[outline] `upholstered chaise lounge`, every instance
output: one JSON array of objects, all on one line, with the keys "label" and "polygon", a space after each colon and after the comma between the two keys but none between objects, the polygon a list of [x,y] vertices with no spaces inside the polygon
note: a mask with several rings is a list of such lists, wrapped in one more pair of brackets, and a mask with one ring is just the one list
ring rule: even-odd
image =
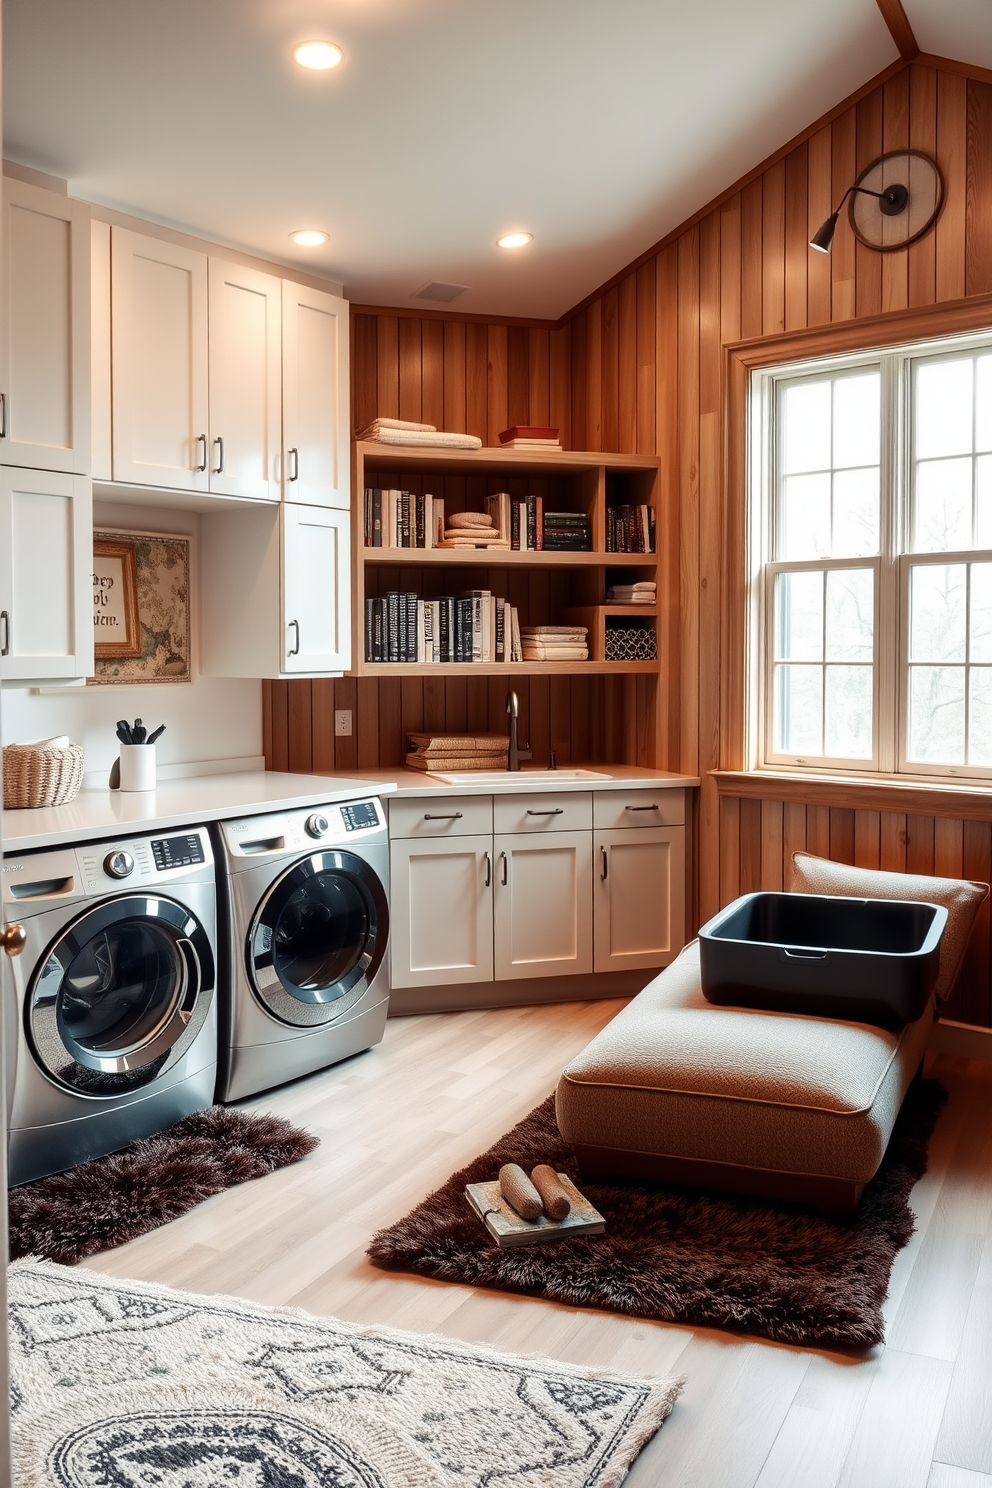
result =
[{"label": "upholstered chaise lounge", "polygon": [[[882,1159],[905,1093],[924,1059],[935,1015],[933,1000],[921,1018],[896,1033],[866,1024],[710,1005],[700,990],[698,944],[694,942],[623,1010],[566,1068],[557,1087],[557,1116],[561,1133],[575,1148],[585,1176],[610,1173],[725,1189],[814,1204],[825,1212],[850,1216]],[[935,996],[949,993],[959,972],[973,920],[989,887],[969,882],[858,870],[797,854],[792,887],[801,891],[936,901],[949,909]]]}]

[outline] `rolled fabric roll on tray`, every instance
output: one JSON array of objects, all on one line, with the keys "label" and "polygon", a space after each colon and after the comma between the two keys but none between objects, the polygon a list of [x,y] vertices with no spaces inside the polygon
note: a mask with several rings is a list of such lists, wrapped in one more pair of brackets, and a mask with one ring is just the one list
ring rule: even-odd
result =
[{"label": "rolled fabric roll on tray", "polygon": [[499,1178],[500,1190],[505,1201],[525,1220],[533,1221],[541,1217],[544,1212],[543,1202],[539,1193],[522,1167],[516,1164],[506,1164],[500,1169]]},{"label": "rolled fabric roll on tray", "polygon": [[531,1175],[533,1185],[540,1197],[547,1217],[556,1222],[564,1220],[571,1211],[571,1201],[555,1170],[549,1164],[541,1164],[534,1168]]}]

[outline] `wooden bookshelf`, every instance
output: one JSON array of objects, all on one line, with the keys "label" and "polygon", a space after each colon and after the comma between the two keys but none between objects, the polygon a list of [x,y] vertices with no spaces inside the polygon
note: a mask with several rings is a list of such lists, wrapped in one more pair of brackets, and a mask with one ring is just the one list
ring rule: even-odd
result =
[{"label": "wooden bookshelf", "polygon": [[[355,662],[351,675],[361,677],[658,674],[661,660],[612,662],[603,661],[602,636],[605,615],[633,614],[657,619],[656,607],[605,605],[609,570],[621,570],[617,579],[660,579],[658,554],[606,552],[605,548],[607,503],[649,505],[656,510],[655,530],[659,532],[660,462],[656,457],[567,451],[550,453],[486,448],[475,451],[388,446],[357,441],[353,461],[353,586]],[[426,599],[474,588],[486,588],[518,607],[521,625],[564,623],[579,610],[590,615],[590,660],[504,663],[372,663],[364,660],[365,600],[395,589],[414,591]],[[482,510],[485,496],[507,490],[515,500],[530,494],[542,496],[545,510],[584,511],[590,518],[592,552],[461,549],[373,548],[364,546],[364,491],[368,487],[428,493],[444,499],[446,516],[460,510]]]}]

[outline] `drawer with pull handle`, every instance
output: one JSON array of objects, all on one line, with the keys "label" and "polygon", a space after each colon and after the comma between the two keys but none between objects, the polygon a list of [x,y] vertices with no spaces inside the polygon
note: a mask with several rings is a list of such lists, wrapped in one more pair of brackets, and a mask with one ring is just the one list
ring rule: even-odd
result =
[{"label": "drawer with pull handle", "polygon": [[589,792],[561,792],[541,794],[533,793],[495,796],[493,806],[494,828],[495,833],[542,832],[592,829],[592,798]]},{"label": "drawer with pull handle", "polygon": [[643,828],[684,824],[685,817],[685,793],[683,789],[641,790],[625,791],[597,791],[593,798],[593,818],[596,829]]},{"label": "drawer with pull handle", "polygon": [[446,838],[493,833],[493,809],[491,796],[450,796],[439,792],[434,796],[389,800],[389,834],[391,838]]}]

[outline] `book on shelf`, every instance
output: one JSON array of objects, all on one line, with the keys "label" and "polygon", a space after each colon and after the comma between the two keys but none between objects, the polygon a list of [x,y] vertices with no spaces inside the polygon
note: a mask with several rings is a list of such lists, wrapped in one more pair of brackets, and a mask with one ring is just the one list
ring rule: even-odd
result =
[{"label": "book on shelf", "polygon": [[437,546],[439,529],[443,538],[444,502],[428,493],[416,493],[367,487],[364,493],[364,546],[378,548],[429,549]]},{"label": "book on shelf", "polygon": [[637,553],[653,554],[656,550],[655,512],[653,507],[645,504],[618,504],[606,506],[606,546],[608,552]]},{"label": "book on shelf", "polygon": [[500,663],[523,660],[518,618],[514,607],[488,590],[477,590],[425,600],[412,591],[391,591],[380,597],[368,597],[365,602],[365,661],[371,663]]},{"label": "book on shelf", "polygon": [[586,512],[556,512],[544,511],[543,516],[543,547],[547,550],[572,551],[590,551],[592,546],[591,520]]},{"label": "book on shelf", "polygon": [[558,427],[515,425],[501,431],[498,437],[501,446],[512,448],[561,449]]},{"label": "book on shelf", "polygon": [[558,1177],[571,1201],[571,1211],[562,1221],[554,1221],[542,1215],[536,1220],[524,1220],[503,1197],[498,1180],[466,1185],[465,1193],[468,1204],[500,1248],[555,1242],[578,1237],[596,1236],[605,1232],[605,1220],[565,1174],[559,1172]]}]

